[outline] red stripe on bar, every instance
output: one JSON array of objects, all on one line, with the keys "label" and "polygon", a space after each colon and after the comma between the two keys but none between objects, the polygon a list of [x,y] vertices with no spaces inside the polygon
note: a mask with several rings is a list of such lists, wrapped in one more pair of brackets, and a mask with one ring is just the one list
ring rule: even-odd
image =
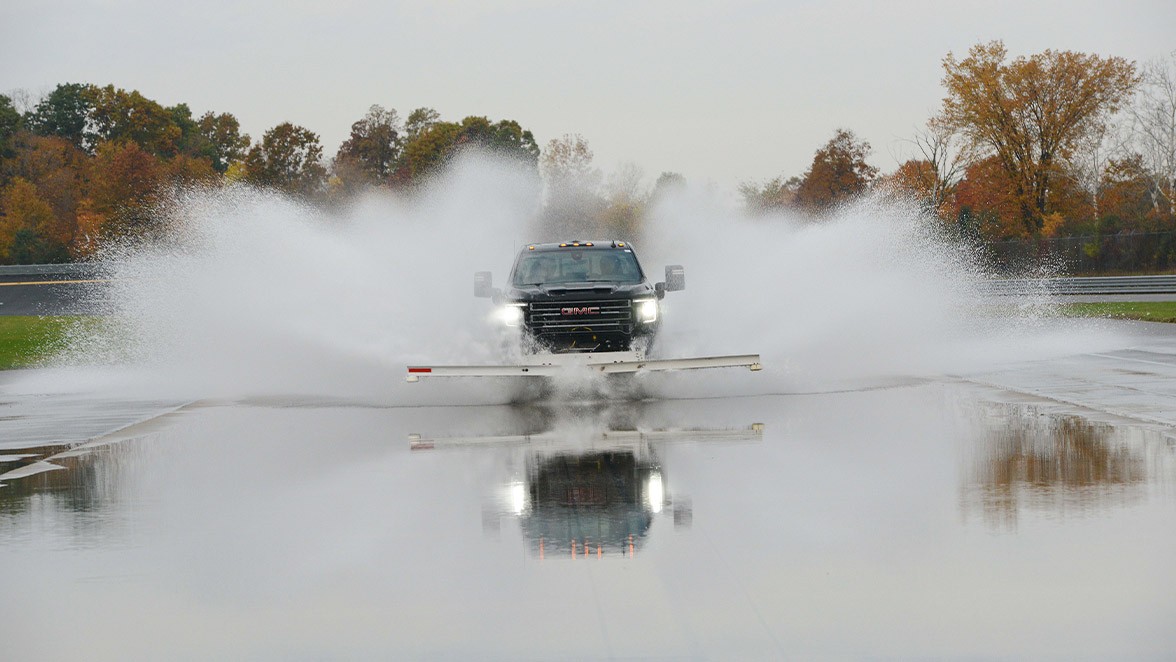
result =
[{"label": "red stripe on bar", "polygon": [[409,373],[431,373],[432,369],[425,367],[409,367],[408,370]]}]

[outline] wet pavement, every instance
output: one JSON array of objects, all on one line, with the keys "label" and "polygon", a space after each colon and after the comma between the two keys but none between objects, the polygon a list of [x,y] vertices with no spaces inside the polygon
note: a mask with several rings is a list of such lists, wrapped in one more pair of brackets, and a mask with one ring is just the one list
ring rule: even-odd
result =
[{"label": "wet pavement", "polygon": [[1176,376],[1176,339],[1171,328],[1138,324],[1122,348],[945,377],[789,395],[519,405],[399,407],[369,402],[282,398],[190,403],[81,393],[32,396],[11,373],[0,384],[0,549],[0,649],[5,659],[859,659],[863,658],[1170,659],[1176,647]]}]

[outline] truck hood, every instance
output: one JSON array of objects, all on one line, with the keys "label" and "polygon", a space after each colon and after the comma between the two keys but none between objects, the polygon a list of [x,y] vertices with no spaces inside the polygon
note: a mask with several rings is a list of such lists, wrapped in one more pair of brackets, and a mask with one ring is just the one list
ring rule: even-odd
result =
[{"label": "truck hood", "polygon": [[655,296],[655,291],[652,285],[647,282],[622,284],[601,282],[577,283],[531,286],[509,289],[506,294],[506,298],[511,301],[522,302],[562,300],[576,301],[614,299],[621,298],[633,299]]}]

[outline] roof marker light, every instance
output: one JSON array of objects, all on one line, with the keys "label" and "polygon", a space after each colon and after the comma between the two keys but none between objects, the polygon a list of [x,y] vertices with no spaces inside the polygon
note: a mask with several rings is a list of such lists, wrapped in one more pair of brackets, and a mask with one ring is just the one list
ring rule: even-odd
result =
[{"label": "roof marker light", "polygon": [[561,247],[566,247],[569,245],[566,243],[562,243],[558,245]]},{"label": "roof marker light", "polygon": [[529,245],[528,248],[528,250],[535,250],[535,246],[533,245]]}]

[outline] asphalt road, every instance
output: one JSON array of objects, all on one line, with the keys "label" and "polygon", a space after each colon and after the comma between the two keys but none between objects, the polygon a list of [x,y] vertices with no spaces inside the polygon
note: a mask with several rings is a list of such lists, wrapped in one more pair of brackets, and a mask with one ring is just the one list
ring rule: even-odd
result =
[{"label": "asphalt road", "polygon": [[98,274],[87,268],[74,265],[47,266],[23,268],[7,267],[0,268],[0,315],[64,315],[97,314],[102,312],[106,281]]}]

